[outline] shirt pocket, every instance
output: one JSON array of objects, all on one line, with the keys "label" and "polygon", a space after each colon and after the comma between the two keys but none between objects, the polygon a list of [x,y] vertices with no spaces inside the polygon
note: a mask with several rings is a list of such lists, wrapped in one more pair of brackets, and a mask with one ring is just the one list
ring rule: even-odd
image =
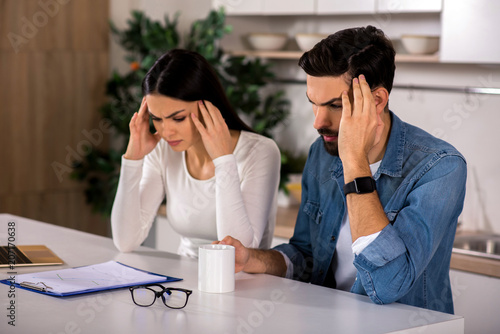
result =
[{"label": "shirt pocket", "polygon": [[318,203],[307,201],[305,205],[304,206],[303,211],[310,219],[314,223],[319,225],[321,222],[322,217],[323,213],[320,209]]}]

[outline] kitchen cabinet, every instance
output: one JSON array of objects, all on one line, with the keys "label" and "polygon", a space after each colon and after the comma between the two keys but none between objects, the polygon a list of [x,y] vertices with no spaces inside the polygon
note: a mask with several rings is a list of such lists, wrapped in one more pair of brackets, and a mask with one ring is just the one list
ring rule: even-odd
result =
[{"label": "kitchen cabinet", "polygon": [[319,15],[344,14],[375,14],[376,4],[376,0],[353,0],[349,1],[339,0],[317,0],[316,13]]},{"label": "kitchen cabinet", "polygon": [[296,0],[212,0],[213,9],[221,6],[225,6],[227,15],[308,15],[315,14],[320,15],[343,14],[365,14],[388,13],[437,13],[441,12],[443,5],[442,0],[369,0],[352,0],[347,2],[343,0],[316,0],[312,1]]},{"label": "kitchen cabinet", "polygon": [[417,1],[413,0],[377,0],[377,12],[382,13],[434,13],[432,12],[438,13],[442,11],[443,5],[443,0],[421,0]]},{"label": "kitchen cabinet", "polygon": [[315,1],[293,0],[264,0],[263,15],[306,15],[315,13]]},{"label": "kitchen cabinet", "polygon": [[478,333],[489,334],[498,333],[500,326],[500,319],[498,316],[498,307],[500,304],[500,278],[491,277],[452,269],[450,272],[450,281],[452,289],[455,312],[456,315],[464,316],[465,322],[465,333]]},{"label": "kitchen cabinet", "polygon": [[212,6],[215,10],[220,7],[224,7],[227,15],[258,15],[263,13],[264,0],[212,0]]},{"label": "kitchen cabinet", "polygon": [[440,46],[442,62],[461,63],[500,63],[500,45],[497,34],[498,28],[498,17],[500,17],[500,2],[488,0],[444,0],[444,6],[441,18],[442,28]]},{"label": "kitchen cabinet", "polygon": [[[326,21],[332,16],[332,21],[347,22],[366,22],[380,26],[390,36],[398,38],[398,33],[433,35],[440,35],[439,53],[431,55],[419,55],[397,54],[396,62],[483,64],[500,64],[500,43],[497,43],[496,30],[496,18],[500,16],[500,1],[480,0],[354,0],[342,3],[338,0],[316,0],[312,1],[292,0],[258,0],[254,1],[244,0],[213,0],[213,4],[224,5],[228,8],[228,15],[261,15],[254,24],[259,30],[266,29],[270,31],[287,31],[291,37],[297,32],[319,32],[332,24]],[[273,59],[298,59],[302,53],[297,50],[281,51],[272,53],[251,51],[228,47],[229,53]],[[281,15],[284,19],[265,21],[265,15]],[[252,21],[246,20],[246,31],[251,31]],[[383,15],[383,20],[376,20]]]},{"label": "kitchen cabinet", "polygon": [[315,1],[291,0],[212,0],[212,8],[219,8],[221,5],[225,7],[227,15],[231,16],[232,15],[302,15],[313,14],[315,9]]}]

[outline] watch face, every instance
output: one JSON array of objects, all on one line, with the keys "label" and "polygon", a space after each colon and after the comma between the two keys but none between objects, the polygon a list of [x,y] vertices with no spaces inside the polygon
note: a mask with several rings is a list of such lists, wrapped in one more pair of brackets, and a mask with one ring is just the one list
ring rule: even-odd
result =
[{"label": "watch face", "polygon": [[375,184],[373,178],[369,177],[363,177],[359,178],[355,178],[354,182],[356,190],[356,193],[360,194],[373,192],[375,189]]}]

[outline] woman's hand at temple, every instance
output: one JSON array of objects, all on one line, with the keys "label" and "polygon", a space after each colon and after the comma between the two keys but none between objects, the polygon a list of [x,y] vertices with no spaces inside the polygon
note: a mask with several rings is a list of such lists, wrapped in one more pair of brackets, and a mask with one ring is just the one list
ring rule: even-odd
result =
[{"label": "woman's hand at temple", "polygon": [[210,101],[199,101],[199,108],[204,124],[192,113],[191,115],[193,122],[200,133],[206,150],[212,159],[213,160],[221,156],[233,153],[234,146],[229,129],[225,121],[217,107],[215,107]]},{"label": "woman's hand at temple", "polygon": [[124,159],[135,160],[140,160],[154,149],[161,138],[157,131],[154,135],[150,131],[149,115],[147,111],[147,104],[146,99],[144,96],[139,111],[134,114],[129,124],[130,132],[130,137],[126,152],[124,155]]}]

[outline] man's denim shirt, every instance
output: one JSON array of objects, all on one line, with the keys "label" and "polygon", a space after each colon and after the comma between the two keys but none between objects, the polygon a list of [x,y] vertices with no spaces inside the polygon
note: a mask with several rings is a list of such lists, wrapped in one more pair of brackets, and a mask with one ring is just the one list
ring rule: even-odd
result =
[{"label": "man's denim shirt", "polygon": [[[388,144],[380,166],[374,177],[382,206],[390,223],[385,227],[374,241],[355,257],[354,265],[357,269],[356,279],[351,289],[353,293],[368,295],[372,301],[378,304],[397,302],[453,314],[453,306],[449,275],[449,266],[458,217],[462,210],[465,196],[466,164],[464,157],[452,146],[418,128],[403,122],[391,112],[392,124]],[[323,285],[332,260],[343,217],[346,212],[345,197],[343,193],[344,178],[341,160],[327,153],[324,148],[323,140],[319,138],[311,146],[302,181],[302,200],[293,236],[288,244],[278,245],[275,249],[285,253],[294,265],[293,279]]]}]

